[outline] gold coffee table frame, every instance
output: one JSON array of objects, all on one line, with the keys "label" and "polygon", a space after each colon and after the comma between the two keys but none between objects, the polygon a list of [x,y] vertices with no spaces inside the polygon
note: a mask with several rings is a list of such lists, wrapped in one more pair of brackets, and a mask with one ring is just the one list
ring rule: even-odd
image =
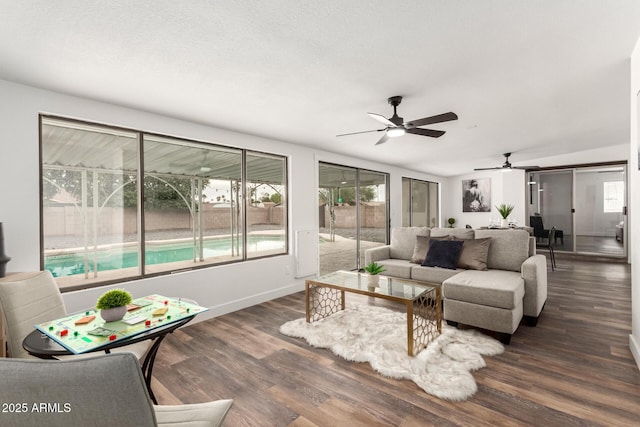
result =
[{"label": "gold coffee table frame", "polygon": [[407,348],[409,357],[416,355],[441,333],[442,314],[441,307],[441,288],[439,284],[397,278],[379,275],[379,284],[370,284],[368,275],[347,271],[338,271],[320,277],[316,279],[305,280],[306,314],[306,319],[308,323],[319,320],[345,309],[345,292],[349,292],[392,301],[405,304],[407,317]]}]

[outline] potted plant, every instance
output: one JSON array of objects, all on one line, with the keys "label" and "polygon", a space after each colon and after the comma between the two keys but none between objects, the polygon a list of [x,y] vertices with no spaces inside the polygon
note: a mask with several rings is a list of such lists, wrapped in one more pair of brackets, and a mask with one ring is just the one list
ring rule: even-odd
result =
[{"label": "potted plant", "polygon": [[122,289],[113,289],[104,293],[98,300],[96,305],[96,309],[100,310],[100,316],[107,322],[117,321],[123,318],[127,311],[127,305],[132,302],[132,298],[129,292]]},{"label": "potted plant", "polygon": [[509,204],[508,204],[503,203],[498,206],[496,206],[496,208],[501,216],[502,218],[501,223],[501,227],[503,228],[507,228],[508,226],[508,218],[514,209],[514,206]]},{"label": "potted plant", "polygon": [[449,228],[453,228],[454,225],[456,221],[455,218],[451,218],[453,217],[449,218],[448,219],[447,221],[449,225]]},{"label": "potted plant", "polygon": [[379,264],[373,261],[364,267],[364,271],[368,273],[368,283],[370,286],[374,286],[378,284],[379,280],[379,274],[385,271],[385,267]]}]

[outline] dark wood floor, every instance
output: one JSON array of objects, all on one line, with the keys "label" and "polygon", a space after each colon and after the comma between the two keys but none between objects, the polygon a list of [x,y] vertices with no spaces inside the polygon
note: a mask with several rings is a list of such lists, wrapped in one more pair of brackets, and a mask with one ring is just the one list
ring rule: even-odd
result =
[{"label": "dark wood floor", "polygon": [[[348,363],[327,350],[310,348],[304,341],[281,335],[277,328],[286,321],[304,316],[304,294],[299,293],[184,328],[163,342],[155,367],[153,387],[161,404],[191,403],[224,398],[236,399],[224,425],[233,426],[503,426],[592,426],[621,426],[640,425],[640,374],[628,348],[631,320],[630,267],[622,263],[597,263],[558,258],[556,272],[549,271],[549,297],[537,327],[520,326],[503,355],[485,358],[488,366],[474,373],[479,389],[470,400],[456,403],[444,401],[426,394],[412,382],[387,379],[374,372],[367,364]],[[362,298],[357,302],[366,303],[368,299]]]}]

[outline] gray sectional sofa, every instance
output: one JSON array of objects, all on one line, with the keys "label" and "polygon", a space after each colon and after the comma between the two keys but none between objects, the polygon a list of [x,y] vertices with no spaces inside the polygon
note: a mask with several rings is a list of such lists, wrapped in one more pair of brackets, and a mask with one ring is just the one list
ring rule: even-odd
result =
[{"label": "gray sectional sofa", "polygon": [[[535,326],[547,299],[547,264],[545,256],[535,254],[535,241],[526,231],[513,229],[505,230],[410,227],[392,227],[390,245],[368,249],[365,253],[365,263],[374,261],[386,267],[385,275],[441,284],[445,319],[451,325],[463,324],[498,332],[502,342],[507,344],[523,318],[528,325]],[[457,260],[456,265],[447,265],[447,251],[451,251]]]}]

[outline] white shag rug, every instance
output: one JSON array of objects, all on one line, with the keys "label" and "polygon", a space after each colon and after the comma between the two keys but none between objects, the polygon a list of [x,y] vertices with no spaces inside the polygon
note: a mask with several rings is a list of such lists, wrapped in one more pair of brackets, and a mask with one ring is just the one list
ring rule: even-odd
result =
[{"label": "white shag rug", "polygon": [[374,370],[385,376],[397,379],[410,379],[426,392],[442,399],[453,401],[463,401],[472,396],[477,390],[477,384],[470,372],[486,366],[482,355],[496,355],[504,352],[504,347],[499,341],[473,330],[460,330],[447,326],[443,320],[441,335],[432,342],[416,356],[412,357],[407,354],[407,333],[406,314],[380,307],[361,305],[354,305],[324,319],[311,323],[302,318],[287,322],[280,327],[280,332],[286,335],[306,339],[311,346],[331,349],[333,353],[347,360],[357,362],[369,362]]}]

